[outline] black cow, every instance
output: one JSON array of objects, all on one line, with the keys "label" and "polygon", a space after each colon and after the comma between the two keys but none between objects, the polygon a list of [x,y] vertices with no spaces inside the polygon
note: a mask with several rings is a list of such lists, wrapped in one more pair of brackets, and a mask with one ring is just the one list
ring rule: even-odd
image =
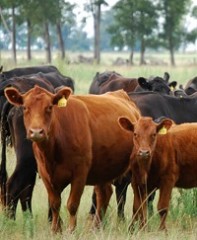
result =
[{"label": "black cow", "polygon": [[[142,116],[149,116],[155,119],[159,118],[162,116],[170,118],[178,124],[186,122],[197,122],[197,108],[196,110],[197,102],[197,95],[190,97],[186,97],[178,98],[173,96],[165,95],[154,92],[132,92],[128,93],[129,97],[133,100],[141,112]],[[120,218],[124,218],[124,207],[125,205],[127,188],[130,183],[131,179],[131,175],[127,175],[122,181],[119,180],[114,182],[116,190],[116,197],[118,205],[118,215]],[[95,194],[93,194],[92,199],[93,203],[90,210],[90,214],[95,214],[95,207],[96,203],[95,198]],[[154,194],[149,197],[149,206],[150,214],[153,210],[153,207],[151,203],[154,198]]]},{"label": "black cow", "polygon": [[170,75],[168,74],[170,73],[165,72],[163,78],[161,77],[155,76],[157,77],[151,77],[148,79],[147,79],[143,77],[139,77],[138,80],[138,85],[135,90],[135,92],[139,92],[150,91],[157,92],[163,94],[171,95],[172,93],[172,89],[174,90],[177,84],[177,82],[175,81],[169,82]]},{"label": "black cow", "polygon": [[158,94],[154,92],[142,92],[140,93],[130,93],[128,94],[130,98],[134,101],[139,108],[143,116],[150,116],[154,119],[164,116],[170,118],[176,122],[178,124],[186,122],[196,122],[197,120],[197,112],[194,107],[197,103],[197,96],[195,97],[187,97],[177,98],[173,96],[165,95]]},{"label": "black cow", "polygon": [[59,72],[59,71],[55,66],[51,65],[42,65],[40,66],[33,66],[27,67],[15,68],[8,71],[3,71],[3,66],[1,66],[0,71],[0,82],[17,76],[27,75],[31,74],[35,74],[39,72],[45,73],[54,72]]},{"label": "black cow", "polygon": [[197,76],[193,78],[186,83],[188,84],[186,84],[184,89],[187,95],[190,95],[196,92],[197,90]]},{"label": "black cow", "polygon": [[73,79],[67,76],[65,76],[58,72],[49,72],[47,73],[39,72],[35,74],[23,75],[19,77],[21,78],[13,77],[11,78],[6,81],[2,82],[0,86],[2,88],[6,85],[13,84],[15,84],[11,82],[14,81],[17,79],[17,83],[18,85],[20,81],[22,85],[23,80],[27,79],[31,80],[31,78],[36,79],[40,79],[45,81],[51,83],[54,88],[58,87],[62,85],[62,86],[66,86],[70,87],[73,91],[74,93],[74,84],[75,84]]},{"label": "black cow", "polygon": [[[26,139],[26,131],[24,127],[23,120],[22,109],[13,107],[6,101],[3,106],[1,113],[2,127],[1,126],[2,146],[2,159],[0,173],[1,199],[3,203],[8,209],[9,217],[15,218],[17,204],[20,199],[23,211],[27,210],[32,211],[31,206],[32,194],[35,183],[36,174],[37,170],[36,162],[33,154],[32,147],[32,143]],[[53,81],[49,81],[46,79],[39,77],[32,77],[34,76],[26,77],[17,77],[7,80],[0,84],[0,96],[3,96],[4,90],[7,86],[12,86],[16,88],[21,92],[25,92],[27,91],[36,85],[38,85],[54,93],[55,91],[53,84]],[[14,147],[16,155],[16,167],[14,171],[7,181],[6,166],[6,142],[8,137],[11,137],[11,141]],[[55,83],[55,87],[62,87],[62,82],[56,79]]]}]

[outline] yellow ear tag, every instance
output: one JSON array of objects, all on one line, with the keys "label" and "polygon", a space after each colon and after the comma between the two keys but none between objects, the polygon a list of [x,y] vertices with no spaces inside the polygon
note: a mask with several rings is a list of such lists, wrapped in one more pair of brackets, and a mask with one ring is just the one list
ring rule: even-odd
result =
[{"label": "yellow ear tag", "polygon": [[67,103],[67,101],[64,95],[58,102],[58,107],[66,107]]},{"label": "yellow ear tag", "polygon": [[173,91],[174,91],[175,88],[172,86],[170,86],[170,90]]},{"label": "yellow ear tag", "polygon": [[164,126],[159,130],[158,134],[165,135],[167,132],[166,126],[165,128]]}]

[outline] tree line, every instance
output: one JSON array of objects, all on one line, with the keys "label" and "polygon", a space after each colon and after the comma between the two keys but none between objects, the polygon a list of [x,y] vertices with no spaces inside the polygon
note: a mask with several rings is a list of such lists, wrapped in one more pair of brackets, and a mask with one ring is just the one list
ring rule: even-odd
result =
[{"label": "tree line", "polygon": [[[109,11],[102,11],[102,7],[110,2],[110,0],[87,0],[82,11],[85,11],[92,15],[94,24],[94,35],[92,39],[87,38],[87,34],[83,29],[86,24],[85,17],[79,27],[76,21],[76,16],[74,12],[76,5],[64,0],[27,0],[0,0],[0,7],[1,22],[0,33],[5,38],[3,39],[11,44],[13,59],[17,63],[17,46],[25,46],[27,53],[27,59],[32,60],[31,52],[34,47],[44,46],[46,53],[46,60],[49,64],[52,59],[52,49],[58,48],[62,59],[65,59],[65,51],[71,49],[79,49],[90,50],[90,46],[92,46],[95,63],[100,64],[100,53],[105,49],[112,49],[116,47],[120,50],[126,46],[129,50],[129,63],[133,65],[133,55],[137,48],[140,52],[140,64],[145,64],[145,52],[147,48],[154,49],[169,49],[171,64],[175,66],[175,59],[174,52],[182,46],[186,46],[190,42],[195,43],[197,36],[197,27],[189,31],[186,24],[186,16],[190,15],[197,20],[197,6],[191,7],[191,0],[158,0],[154,1],[148,0],[119,0]],[[3,41],[0,46],[3,49]]]}]

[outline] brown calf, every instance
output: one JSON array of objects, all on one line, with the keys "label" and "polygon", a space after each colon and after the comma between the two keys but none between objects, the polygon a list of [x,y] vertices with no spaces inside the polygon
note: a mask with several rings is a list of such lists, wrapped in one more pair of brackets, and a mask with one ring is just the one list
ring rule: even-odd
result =
[{"label": "brown calf", "polygon": [[139,219],[141,227],[145,225],[146,221],[146,204],[147,196],[156,189],[160,190],[158,205],[157,207],[161,218],[160,229],[166,229],[165,222],[169,206],[169,203],[173,187],[186,188],[190,188],[197,187],[197,123],[190,123],[170,126],[174,123],[169,119],[163,119],[160,123],[156,123],[149,117],[141,117],[136,124],[131,123],[131,121],[125,117],[121,117],[119,120],[120,125],[125,129],[133,132],[133,151],[131,156],[132,184],[134,194],[133,217],[133,221],[130,227],[133,227],[133,223]]},{"label": "brown calf", "polygon": [[33,141],[33,149],[38,166],[38,170],[47,190],[51,209],[52,209],[52,230],[55,232],[61,230],[59,211],[61,203],[61,191],[71,183],[71,189],[67,204],[67,207],[70,214],[69,230],[73,231],[76,225],[76,214],[85,185],[96,185],[97,203],[98,201],[95,224],[98,224],[101,217],[101,211],[105,213],[112,192],[110,182],[125,172],[129,165],[130,158],[132,137],[130,133],[126,131],[122,131],[119,126],[117,120],[120,116],[125,115],[132,122],[136,121],[140,115],[138,110],[133,102],[129,98],[126,93],[122,90],[97,96],[98,95],[71,95],[71,90],[67,87],[62,88],[55,95],[37,86],[24,94],[20,94],[15,88],[6,88],[5,93],[8,100],[12,104],[23,107],[24,118],[24,122],[28,138]]}]

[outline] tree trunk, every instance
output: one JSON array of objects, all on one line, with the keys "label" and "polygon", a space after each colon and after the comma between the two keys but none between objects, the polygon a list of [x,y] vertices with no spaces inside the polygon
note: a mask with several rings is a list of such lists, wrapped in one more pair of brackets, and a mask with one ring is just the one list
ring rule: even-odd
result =
[{"label": "tree trunk", "polygon": [[47,63],[51,63],[51,45],[50,41],[49,28],[48,22],[46,22],[48,21],[44,22],[44,28],[45,32],[44,35],[46,47],[46,59]]},{"label": "tree trunk", "polygon": [[145,59],[144,55],[145,57],[145,43],[143,35],[141,38],[141,42],[140,55],[140,65],[142,65],[146,64]]},{"label": "tree trunk", "polygon": [[169,43],[170,57],[170,61],[172,66],[175,66],[174,52],[174,48],[172,43],[171,36],[169,39]]},{"label": "tree trunk", "polygon": [[133,47],[132,45],[131,50],[129,57],[129,65],[134,65],[133,59],[134,53]]},{"label": "tree trunk", "polygon": [[96,10],[94,14],[94,59],[97,64],[101,63],[100,62],[100,29],[101,13],[101,5],[99,4],[97,5],[95,5]]},{"label": "tree trunk", "polygon": [[56,25],[57,29],[57,33],[59,45],[60,52],[61,54],[61,58],[62,60],[65,59],[65,52],[64,41],[62,36],[61,25],[59,20]]},{"label": "tree trunk", "polygon": [[15,9],[16,8],[12,7],[12,57],[15,64],[17,63],[16,50],[16,24],[15,13]]},{"label": "tree trunk", "polygon": [[27,58],[29,62],[32,58],[31,55],[31,23],[29,19],[27,21]]}]

